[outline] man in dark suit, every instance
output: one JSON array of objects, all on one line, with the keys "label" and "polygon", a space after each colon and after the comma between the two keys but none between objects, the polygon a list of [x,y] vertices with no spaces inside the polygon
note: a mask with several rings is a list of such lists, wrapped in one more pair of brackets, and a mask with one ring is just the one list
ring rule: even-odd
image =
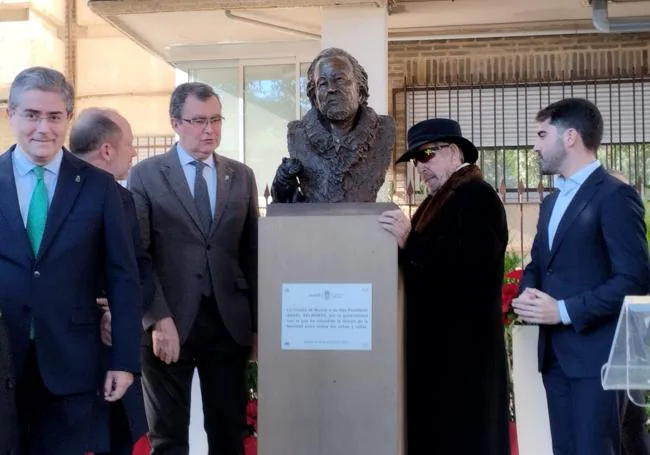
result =
[{"label": "man in dark suit", "polygon": [[552,104],[537,114],[538,127],[535,148],[543,175],[558,175],[556,182],[559,190],[547,197],[541,205],[537,232],[531,252],[531,261],[526,267],[521,284],[521,295],[512,303],[516,312],[525,322],[541,325],[538,348],[539,365],[546,391],[554,455],[602,455],[617,454],[620,447],[620,393],[613,391],[604,391],[601,384],[601,369],[608,357],[623,300],[626,295],[647,294],[650,286],[650,273],[643,205],[637,191],[605,172],[596,155],[603,133],[603,120],[596,106],[584,99],[568,98]]},{"label": "man in dark suit", "polygon": [[[7,324],[17,379],[17,404],[21,454],[81,455],[86,451],[100,451],[108,442],[107,407],[105,403],[121,399],[139,371],[140,318],[137,311],[141,297],[132,242],[127,232],[122,204],[112,176],[74,157],[62,147],[74,103],[74,91],[62,74],[52,69],[36,67],[26,69],[17,75],[10,88],[8,111],[9,122],[17,142],[0,159],[0,231],[3,237],[0,243],[0,307]],[[101,367],[100,314],[96,302],[96,283],[104,279],[112,313],[113,348],[107,371]]]},{"label": "man in dark suit", "polygon": [[[133,144],[133,133],[127,120],[117,112],[106,109],[90,108],[80,113],[71,130],[70,137],[70,148],[72,153],[81,159],[112,174],[116,180],[126,180],[133,158],[136,154]],[[140,378],[136,377],[133,384],[121,400],[111,405],[111,455],[131,455],[134,445],[148,430]],[[151,269],[151,259],[142,246],[134,203],[131,193],[124,187],[116,183],[118,187],[132,237],[144,299],[143,306],[146,307],[152,296]],[[102,297],[97,300],[104,310],[102,321],[102,340],[106,346],[111,346],[111,333],[110,329],[111,315],[106,299]]]},{"label": "man in dark suit", "polygon": [[201,83],[186,83],[177,87],[171,97],[170,110],[171,123],[180,140],[168,153],[147,159],[134,166],[129,177],[129,186],[133,193],[144,245],[152,257],[154,272],[154,299],[144,318],[148,344],[142,354],[145,401],[153,454],[178,455],[189,453],[188,436],[192,377],[196,368],[200,377],[204,419],[210,454],[237,455],[243,453],[243,439],[246,429],[245,411],[246,403],[245,371],[251,350],[255,345],[257,324],[257,241],[258,197],[254,175],[250,168],[239,162],[215,154],[220,142],[222,120],[220,99],[211,87]]}]

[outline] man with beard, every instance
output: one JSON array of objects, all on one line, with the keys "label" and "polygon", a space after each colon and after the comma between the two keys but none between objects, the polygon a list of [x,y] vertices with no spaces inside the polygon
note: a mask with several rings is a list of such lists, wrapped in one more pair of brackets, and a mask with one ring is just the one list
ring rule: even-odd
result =
[{"label": "man with beard", "polygon": [[[506,355],[501,307],[501,289],[508,232],[504,207],[495,190],[485,180],[475,163],[479,155],[476,147],[462,136],[459,124],[450,119],[431,119],[416,124],[408,132],[408,150],[397,162],[412,160],[430,193],[409,221],[400,209],[384,212],[379,219],[380,225],[395,236],[399,249],[399,258],[404,277],[406,322],[405,329],[407,446],[409,454],[506,455],[510,453],[508,431],[508,389]],[[471,408],[473,426],[468,432],[467,413]],[[430,374],[431,363],[439,365],[439,371]],[[449,392],[450,382],[457,393]]]},{"label": "man with beard", "polygon": [[601,367],[607,361],[623,300],[626,295],[648,294],[650,284],[650,273],[643,205],[638,193],[631,187],[608,173],[596,158],[603,133],[603,120],[596,106],[585,99],[569,98],[552,104],[539,112],[536,118],[538,124],[535,148],[543,175],[557,175],[556,184],[559,190],[548,196],[541,205],[537,232],[531,252],[531,261],[526,267],[521,284],[521,295],[513,301],[514,310],[526,323],[539,324],[538,363],[546,391],[554,455],[606,455],[620,453],[620,394],[615,391],[604,391],[601,384]]},{"label": "man with beard", "polygon": [[380,188],[384,182],[395,138],[395,124],[391,117],[379,115],[368,105],[368,75],[355,58],[342,49],[329,48],[322,51],[311,64],[308,70],[307,94],[312,106],[302,120],[290,122],[288,126],[288,148],[290,158],[284,158],[276,173],[272,187],[273,202],[375,202]]}]

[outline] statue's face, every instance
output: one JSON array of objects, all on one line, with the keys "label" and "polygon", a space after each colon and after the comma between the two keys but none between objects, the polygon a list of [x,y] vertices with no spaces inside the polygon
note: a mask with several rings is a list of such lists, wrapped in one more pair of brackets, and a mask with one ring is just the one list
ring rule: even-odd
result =
[{"label": "statue's face", "polygon": [[345,59],[336,57],[322,59],[318,64],[314,74],[314,81],[316,85],[316,96],[317,106],[320,112],[327,118],[333,121],[342,121],[353,117],[356,113],[359,107],[359,101],[358,84],[354,77],[352,65]]}]

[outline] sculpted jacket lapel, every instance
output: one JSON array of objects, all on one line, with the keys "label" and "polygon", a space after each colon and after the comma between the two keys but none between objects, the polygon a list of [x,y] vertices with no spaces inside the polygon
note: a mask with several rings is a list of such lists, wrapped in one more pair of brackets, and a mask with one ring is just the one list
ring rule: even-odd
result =
[{"label": "sculpted jacket lapel", "polygon": [[84,183],[85,176],[83,171],[87,164],[71,156],[65,149],[56,185],[54,196],[48,212],[45,229],[41,245],[38,253],[37,260],[43,256],[47,251],[66,217],[72,208],[77,198]]},{"label": "sculpted jacket lapel", "polygon": [[217,170],[217,192],[213,224],[212,222],[211,234],[215,231],[228,205],[230,191],[234,170],[229,166],[216,154],[214,154],[214,158]]},{"label": "sculpted jacket lapel", "polygon": [[188,183],[182,168],[176,150],[176,145],[167,153],[161,170],[171,189],[176,195],[199,231],[203,234],[202,226],[195,203],[189,188]]},{"label": "sculpted jacket lapel", "polygon": [[13,232],[12,242],[20,243],[19,247],[21,251],[25,251],[29,254],[26,259],[30,260],[34,257],[20,210],[16,185],[13,170],[13,163],[12,158],[15,145],[7,150],[4,154],[0,156],[0,216],[4,217],[7,224]]},{"label": "sculpted jacket lapel", "polygon": [[557,252],[563,240],[566,233],[578,216],[585,208],[594,195],[596,188],[602,181],[606,173],[601,166],[594,171],[581,186],[566,210],[560,221],[554,238],[549,260],[549,264]]}]

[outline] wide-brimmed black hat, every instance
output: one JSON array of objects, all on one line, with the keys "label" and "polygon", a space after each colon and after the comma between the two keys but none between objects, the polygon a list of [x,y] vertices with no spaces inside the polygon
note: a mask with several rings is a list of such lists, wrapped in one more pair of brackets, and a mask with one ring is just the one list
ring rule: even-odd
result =
[{"label": "wide-brimmed black hat", "polygon": [[470,141],[462,136],[460,125],[454,120],[443,118],[435,118],[422,121],[414,125],[408,130],[407,137],[408,146],[406,151],[395,163],[406,162],[418,153],[418,149],[426,144],[436,142],[447,142],[457,144],[462,150],[465,162],[472,164],[476,162],[478,158],[478,151],[475,145]]}]

